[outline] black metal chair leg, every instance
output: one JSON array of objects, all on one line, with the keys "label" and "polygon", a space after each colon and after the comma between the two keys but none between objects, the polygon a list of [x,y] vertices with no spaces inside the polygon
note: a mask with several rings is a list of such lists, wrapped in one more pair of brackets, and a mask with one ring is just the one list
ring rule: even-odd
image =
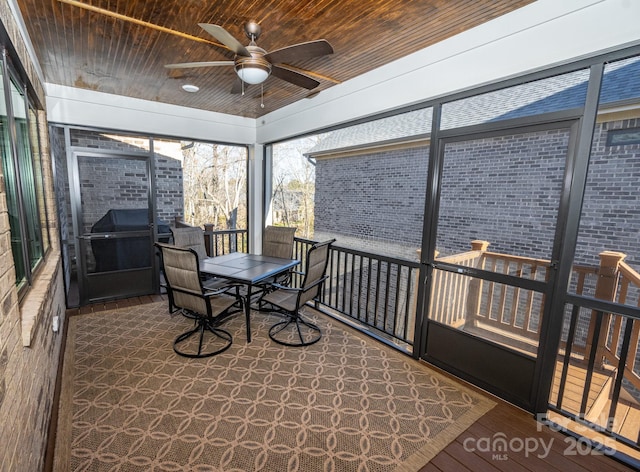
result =
[{"label": "black metal chair leg", "polygon": [[[205,318],[199,318],[196,327],[176,337],[173,346],[174,351],[179,355],[190,358],[201,358],[210,357],[225,351],[232,345],[232,337],[230,333],[217,327],[215,327],[211,321]],[[204,340],[205,331],[209,331],[215,336],[227,342],[220,348],[214,351],[202,352]],[[180,344],[186,341],[198,332],[199,332],[198,347],[197,353],[190,352],[180,349]]]},{"label": "black metal chair leg", "polygon": [[[287,316],[286,319],[275,324],[269,329],[269,337],[275,342],[282,345],[294,347],[299,347],[311,345],[317,342],[321,339],[322,335],[321,329],[316,325],[304,319],[298,314],[297,316]],[[283,339],[277,337],[278,334],[286,330],[290,325],[294,325],[295,329],[294,336],[296,333],[300,342],[288,341],[289,333]],[[310,340],[305,340],[300,324],[307,327],[309,333],[314,333]]]}]

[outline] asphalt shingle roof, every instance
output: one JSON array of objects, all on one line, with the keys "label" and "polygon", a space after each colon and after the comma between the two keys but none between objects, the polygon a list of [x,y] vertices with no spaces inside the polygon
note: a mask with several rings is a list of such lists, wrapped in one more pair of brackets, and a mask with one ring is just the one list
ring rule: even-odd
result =
[{"label": "asphalt shingle roof", "polygon": [[[442,114],[442,129],[448,129],[557,111],[580,107],[585,103],[589,70],[585,69],[570,73],[491,92],[444,104]],[[427,135],[431,130],[432,110],[428,108],[406,113],[340,129],[329,133],[315,146],[306,153],[307,157],[401,139]],[[633,99],[640,100],[640,56],[606,64],[600,99],[600,106]]]}]

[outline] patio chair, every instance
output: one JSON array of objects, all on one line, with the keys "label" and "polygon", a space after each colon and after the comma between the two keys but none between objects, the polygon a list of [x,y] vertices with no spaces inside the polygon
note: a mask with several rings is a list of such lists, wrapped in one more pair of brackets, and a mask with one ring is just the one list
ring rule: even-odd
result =
[{"label": "patio chair", "polygon": [[264,231],[263,236],[263,243],[262,254],[266,256],[289,259],[293,257],[294,237],[297,228],[293,227],[285,227],[267,226]]},{"label": "patio chair", "polygon": [[[263,236],[263,240],[262,255],[265,256],[289,259],[293,258],[294,236],[297,228],[293,227],[285,227],[267,226],[264,231]],[[271,289],[271,285],[275,283],[283,285],[289,285],[290,281],[290,273],[288,272],[278,276],[268,279],[261,284],[261,288],[264,294],[268,293]]]},{"label": "patio chair", "polygon": [[232,343],[232,337],[230,333],[220,328],[220,324],[230,315],[243,310],[243,302],[237,291],[234,295],[229,293],[226,287],[219,288],[212,290],[205,285],[200,275],[198,254],[193,248],[183,248],[161,243],[154,243],[161,251],[162,270],[165,277],[167,290],[169,295],[169,306],[170,312],[180,311],[188,318],[194,319],[196,327],[179,335],[174,341],[173,348],[176,353],[184,357],[197,358],[209,357],[221,353],[230,347]]},{"label": "patio chair", "polygon": [[[204,235],[203,230],[199,227],[188,226],[188,227],[173,228],[172,232],[174,245],[181,248],[189,248],[195,250],[198,255],[199,260],[205,259],[209,257],[206,250]],[[221,288],[225,286],[230,286],[228,279],[222,279],[206,274],[201,274],[202,279],[207,281],[207,287],[210,289]]]},{"label": "patio chair", "polygon": [[322,333],[320,327],[303,317],[301,310],[307,302],[317,297],[320,292],[323,283],[327,278],[325,272],[328,262],[331,244],[336,240],[332,239],[324,242],[317,243],[311,246],[307,253],[305,267],[300,287],[290,287],[276,283],[272,284],[273,291],[263,296],[260,301],[261,311],[269,310],[283,314],[285,319],[274,324],[269,330],[269,337],[276,343],[288,346],[305,346],[313,344],[320,340]]},{"label": "patio chair", "polygon": [[190,248],[195,250],[200,260],[208,257],[206,250],[203,230],[199,227],[188,226],[190,227],[184,227],[174,228],[172,231],[174,245],[181,248]]}]

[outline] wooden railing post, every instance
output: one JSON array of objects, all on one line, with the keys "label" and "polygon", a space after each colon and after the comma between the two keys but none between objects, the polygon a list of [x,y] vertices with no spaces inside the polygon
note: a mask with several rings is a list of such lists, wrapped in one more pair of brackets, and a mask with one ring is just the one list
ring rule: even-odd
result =
[{"label": "wooden railing post", "polygon": [[[469,283],[466,308],[465,327],[476,327],[479,312],[482,293],[482,280],[477,278],[472,278]],[[470,242],[472,251],[486,252],[490,242],[482,240],[474,240]],[[483,269],[484,267],[484,257],[481,255],[478,259],[478,263],[476,268]]]},{"label": "wooden railing post", "polygon": [[204,232],[205,246],[207,253],[208,257],[212,257],[215,255],[217,255],[214,247],[213,246],[213,238],[212,234],[214,226],[213,224],[204,224]]},{"label": "wooden railing post", "polygon": [[471,241],[471,246],[472,250],[476,250],[480,251],[485,252],[490,244],[490,242],[482,240],[475,240]]},{"label": "wooden railing post", "polygon": [[[626,254],[619,252],[609,251],[605,251],[599,254],[600,262],[594,297],[600,299],[610,301],[615,301],[618,286],[619,274],[619,264],[626,258]],[[604,356],[604,352],[607,335],[607,329],[610,324],[611,314],[605,312],[601,322],[599,338],[594,340],[596,327],[597,311],[592,311],[587,340],[586,353],[589,353],[593,343],[596,343],[596,357],[595,361],[597,366],[601,367]]]}]

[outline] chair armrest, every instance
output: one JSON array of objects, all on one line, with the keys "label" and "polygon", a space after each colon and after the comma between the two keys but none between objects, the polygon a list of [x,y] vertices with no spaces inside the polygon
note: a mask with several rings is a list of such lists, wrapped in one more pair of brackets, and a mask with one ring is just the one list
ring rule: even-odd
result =
[{"label": "chair armrest", "polygon": [[299,292],[306,291],[320,284],[325,281],[328,277],[327,275],[324,276],[308,286],[304,289],[303,289],[299,287],[294,287],[284,286],[276,283],[272,283],[270,286],[276,289],[294,292]]},{"label": "chair armrest", "polygon": [[290,292],[302,291],[302,289],[297,287],[292,287],[283,285],[276,283],[272,283],[268,285],[272,288],[279,290],[292,291]]},{"label": "chair armrest", "polygon": [[227,293],[229,290],[233,288],[237,288],[241,286],[241,284],[232,283],[213,290],[208,290],[203,293],[203,296],[208,297],[219,295],[225,293]]},{"label": "chair armrest", "polygon": [[328,277],[329,276],[324,276],[308,286],[307,288],[306,286],[306,290],[308,290],[324,282]]}]

